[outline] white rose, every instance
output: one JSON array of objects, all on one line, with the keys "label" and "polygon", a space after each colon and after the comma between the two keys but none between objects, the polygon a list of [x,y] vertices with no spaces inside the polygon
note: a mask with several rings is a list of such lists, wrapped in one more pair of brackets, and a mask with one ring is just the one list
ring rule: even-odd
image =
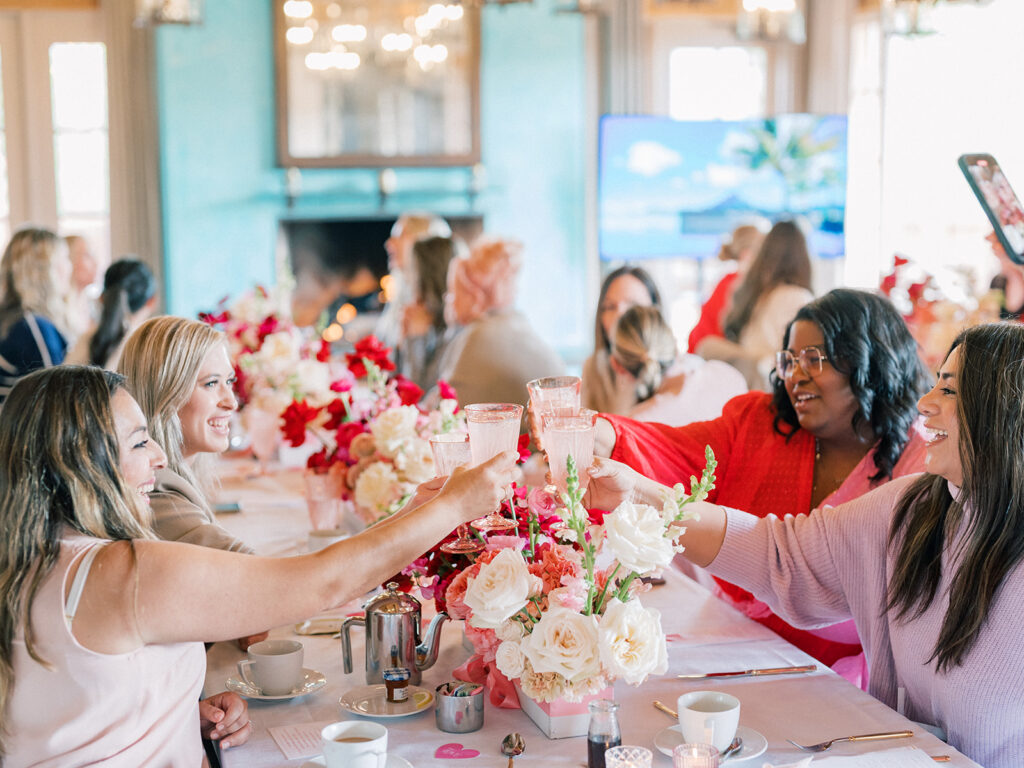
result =
[{"label": "white rose", "polygon": [[501,643],[498,648],[495,655],[495,661],[498,668],[507,678],[512,679],[518,678],[523,674],[525,667],[525,657],[521,649],[519,642],[511,642],[507,641]]},{"label": "white rose", "polygon": [[331,381],[329,367],[314,359],[299,360],[295,367],[293,379],[296,384],[297,391],[308,394],[313,401],[318,404],[325,404],[335,395],[329,389]]},{"label": "white rose", "polygon": [[518,643],[525,634],[522,623],[518,621],[506,620],[496,628],[495,633],[499,640]]},{"label": "white rose", "polygon": [[606,538],[605,545],[626,570],[644,574],[669,565],[675,553],[672,541],[665,536],[665,527],[661,512],[650,506],[623,502],[609,515],[604,518]]},{"label": "white rose", "polygon": [[598,645],[598,628],[595,616],[586,616],[558,606],[551,606],[534,627],[532,633],[522,641],[521,648],[534,670],[539,673],[552,672],[560,675],[570,682],[601,674],[601,666]]},{"label": "white rose", "polygon": [[612,599],[599,622],[599,640],[600,658],[609,673],[634,685],[639,685],[651,674],[664,674],[667,669],[667,647],[660,620],[660,612],[654,609],[645,609],[638,600],[631,600],[625,603]]},{"label": "white rose", "polygon": [[495,629],[505,620],[514,615],[526,605],[532,585],[532,579],[525,560],[517,550],[503,548],[491,562],[483,565],[476,577],[469,582],[463,603],[472,611],[468,622],[476,628]]},{"label": "white rose", "polygon": [[435,475],[435,471],[431,448],[429,442],[420,438],[413,438],[405,441],[395,457],[394,462],[396,468],[409,483],[417,484],[431,480]]},{"label": "white rose", "polygon": [[383,412],[370,424],[370,430],[374,437],[380,452],[389,458],[395,458],[405,441],[416,436],[415,428],[420,414],[415,406],[399,406]]},{"label": "white rose", "polygon": [[354,493],[355,502],[360,506],[378,512],[386,512],[394,501],[401,496],[401,486],[397,475],[389,463],[383,462],[374,462],[359,474],[355,484]]}]

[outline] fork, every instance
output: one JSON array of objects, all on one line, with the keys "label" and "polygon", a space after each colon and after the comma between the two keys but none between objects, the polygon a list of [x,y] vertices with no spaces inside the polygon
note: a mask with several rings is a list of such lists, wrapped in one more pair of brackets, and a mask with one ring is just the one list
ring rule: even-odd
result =
[{"label": "fork", "polygon": [[834,743],[844,741],[849,742],[882,740],[911,737],[913,735],[912,731],[905,730],[903,731],[875,733],[842,737],[829,740],[817,744],[809,745],[801,745],[789,739],[787,741],[802,750],[815,753],[827,751]]}]

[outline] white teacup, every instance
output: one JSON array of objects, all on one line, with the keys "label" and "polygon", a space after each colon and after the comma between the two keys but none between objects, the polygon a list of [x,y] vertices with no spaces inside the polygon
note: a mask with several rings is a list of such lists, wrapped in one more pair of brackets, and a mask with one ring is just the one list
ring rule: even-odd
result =
[{"label": "white teacup", "polygon": [[387,760],[387,729],[378,723],[358,721],[342,721],[327,726],[321,730],[322,748],[326,768],[384,768]]},{"label": "white teacup", "polygon": [[740,702],[736,697],[724,693],[708,691],[697,691],[680,695],[677,700],[677,712],[684,742],[711,744],[720,752],[724,751],[734,739],[739,724]]},{"label": "white teacup", "polygon": [[247,650],[248,658],[238,662],[238,673],[245,682],[258,688],[264,695],[273,696],[290,694],[301,685],[303,677],[303,645],[298,641],[282,639],[270,639],[251,645]]}]

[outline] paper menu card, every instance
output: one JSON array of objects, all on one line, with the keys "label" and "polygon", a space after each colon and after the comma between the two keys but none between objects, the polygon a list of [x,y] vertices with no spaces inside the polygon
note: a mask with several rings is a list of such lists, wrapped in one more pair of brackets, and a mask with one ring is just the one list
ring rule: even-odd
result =
[{"label": "paper menu card", "polygon": [[323,721],[294,725],[278,726],[269,728],[269,732],[277,745],[288,760],[313,757],[321,754],[321,730],[334,721]]},{"label": "paper menu card", "polygon": [[925,751],[915,747],[903,747],[899,748],[871,751],[852,756],[835,756],[816,755],[811,768],[933,768],[937,765]]}]

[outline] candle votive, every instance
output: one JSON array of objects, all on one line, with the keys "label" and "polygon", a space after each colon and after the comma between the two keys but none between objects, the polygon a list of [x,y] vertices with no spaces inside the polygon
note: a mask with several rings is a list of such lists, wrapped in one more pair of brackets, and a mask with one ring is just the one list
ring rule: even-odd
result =
[{"label": "candle votive", "polygon": [[714,746],[707,744],[682,744],[675,747],[673,751],[673,762],[674,768],[719,768],[719,752]]},{"label": "candle votive", "polygon": [[649,749],[635,746],[619,746],[608,749],[605,753],[605,768],[651,768],[653,755]]}]

